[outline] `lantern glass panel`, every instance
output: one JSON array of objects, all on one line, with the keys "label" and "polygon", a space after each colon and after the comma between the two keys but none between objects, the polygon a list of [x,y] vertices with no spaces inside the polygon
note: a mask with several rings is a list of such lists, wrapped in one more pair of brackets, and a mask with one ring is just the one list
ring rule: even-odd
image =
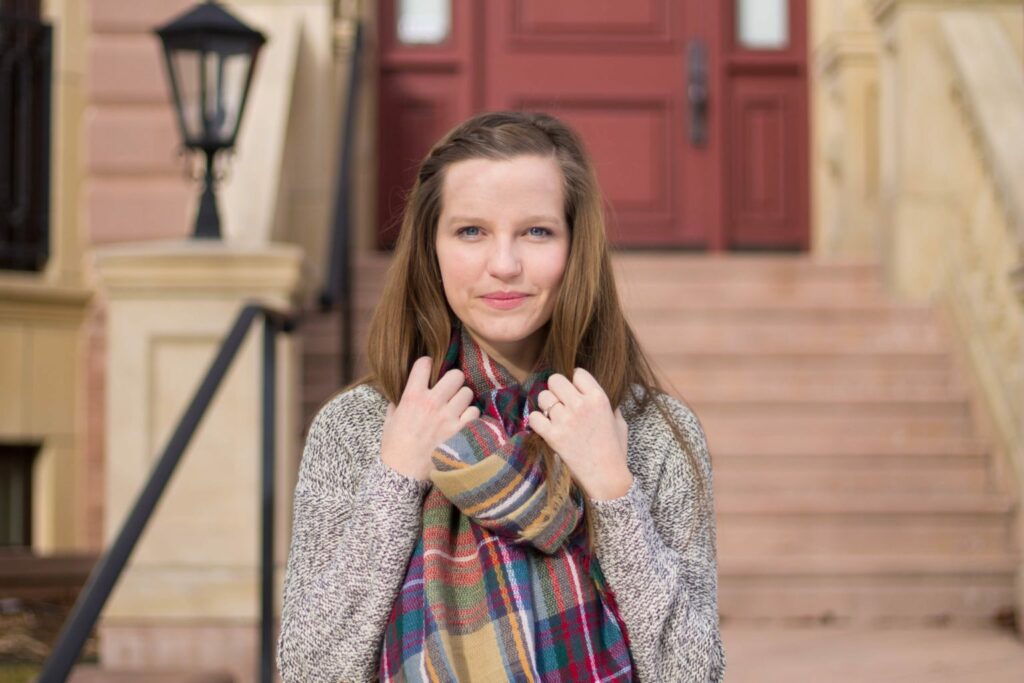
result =
[{"label": "lantern glass panel", "polygon": [[175,78],[180,104],[180,114],[185,136],[186,144],[197,144],[204,139],[200,102],[200,53],[190,50],[174,50],[171,54],[171,63]]},{"label": "lantern glass panel", "polygon": [[204,74],[205,93],[203,100],[204,123],[208,139],[218,143],[228,144],[232,143],[238,126],[241,104],[246,85],[250,60],[249,55],[237,53],[231,54],[205,53],[204,58]]},{"label": "lantern glass panel", "polygon": [[252,54],[251,50],[238,50],[229,45],[219,45],[217,50],[205,49],[179,49],[172,52],[171,60],[177,83],[180,101],[182,122],[185,132],[187,143],[202,146],[227,146],[233,143],[238,126],[242,103],[248,83]]}]

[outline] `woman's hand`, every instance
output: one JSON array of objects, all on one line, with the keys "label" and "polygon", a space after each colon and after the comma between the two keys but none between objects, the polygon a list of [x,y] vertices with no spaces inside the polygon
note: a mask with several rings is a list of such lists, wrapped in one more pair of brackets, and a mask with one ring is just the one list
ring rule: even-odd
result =
[{"label": "woman's hand", "polygon": [[431,357],[423,356],[414,362],[398,405],[389,402],[383,429],[381,457],[384,463],[403,475],[426,481],[432,468],[432,453],[435,447],[453,435],[465,424],[480,415],[479,409],[470,405],[474,397],[472,389],[464,384],[464,375],[461,370],[451,369],[440,378],[433,388],[429,387],[432,362]]},{"label": "woman's hand", "polygon": [[[608,397],[596,379],[583,368],[576,368],[571,382],[563,375],[556,373],[548,378],[548,388],[538,395],[538,404],[542,410],[529,413],[529,424],[553,449],[560,456],[588,497],[594,500],[607,500],[625,495],[632,482],[632,475],[628,469],[626,456],[628,428],[619,408],[612,410]],[[548,412],[547,418],[541,411]]]}]

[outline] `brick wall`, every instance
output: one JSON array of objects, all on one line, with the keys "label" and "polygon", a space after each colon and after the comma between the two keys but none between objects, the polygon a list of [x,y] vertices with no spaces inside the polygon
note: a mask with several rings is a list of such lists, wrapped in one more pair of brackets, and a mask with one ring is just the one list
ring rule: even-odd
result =
[{"label": "brick wall", "polygon": [[[87,102],[83,125],[85,178],[81,209],[83,238],[87,247],[109,243],[186,237],[190,232],[199,187],[185,176],[185,162],[180,155],[181,143],[163,63],[162,48],[152,30],[194,4],[191,0],[88,0]],[[98,551],[103,545],[105,410],[104,374],[106,365],[105,308],[101,297],[96,298],[83,331],[85,342],[85,419],[83,496],[84,538],[85,546]]]}]

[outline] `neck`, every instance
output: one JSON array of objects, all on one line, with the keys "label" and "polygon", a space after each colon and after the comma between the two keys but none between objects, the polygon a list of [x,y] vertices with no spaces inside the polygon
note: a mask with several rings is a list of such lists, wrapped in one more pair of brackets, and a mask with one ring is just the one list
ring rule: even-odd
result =
[{"label": "neck", "polygon": [[469,334],[488,356],[501,365],[520,383],[524,383],[533,370],[538,359],[544,338],[544,327],[530,336],[520,341],[493,344],[479,338],[472,330],[468,330]]}]

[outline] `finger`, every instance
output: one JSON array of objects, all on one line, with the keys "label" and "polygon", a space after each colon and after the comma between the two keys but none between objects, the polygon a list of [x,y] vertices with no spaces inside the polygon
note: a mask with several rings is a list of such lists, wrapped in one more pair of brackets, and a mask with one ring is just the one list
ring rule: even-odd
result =
[{"label": "finger", "polygon": [[429,386],[429,382],[432,360],[429,356],[422,356],[416,359],[411,367],[404,392],[411,391],[426,390]]},{"label": "finger", "polygon": [[460,427],[465,426],[469,422],[480,417],[480,410],[475,406],[470,406],[463,411],[459,421]]},{"label": "finger", "polygon": [[447,371],[438,381],[432,389],[442,398],[446,401],[450,400],[459,390],[464,384],[465,378],[463,372],[458,369],[454,368]]},{"label": "finger", "polygon": [[590,372],[581,367],[577,367],[574,371],[572,379],[572,383],[581,393],[585,394],[596,393],[596,392],[605,393],[603,388]]},{"label": "finger", "polygon": [[531,411],[528,416],[528,426],[536,432],[543,438],[550,428],[551,424],[549,419],[540,411]]},{"label": "finger", "polygon": [[578,389],[563,375],[557,373],[550,376],[548,380],[548,389],[552,391],[559,401],[565,404],[569,407],[576,407],[582,399],[582,396]]},{"label": "finger", "polygon": [[460,414],[468,408],[472,404],[475,397],[473,390],[469,387],[464,385],[455,393],[449,401],[449,406],[453,408],[456,414]]},{"label": "finger", "polygon": [[537,400],[538,406],[542,411],[546,412],[553,406],[560,402],[553,392],[547,389],[545,389],[538,394]]}]

